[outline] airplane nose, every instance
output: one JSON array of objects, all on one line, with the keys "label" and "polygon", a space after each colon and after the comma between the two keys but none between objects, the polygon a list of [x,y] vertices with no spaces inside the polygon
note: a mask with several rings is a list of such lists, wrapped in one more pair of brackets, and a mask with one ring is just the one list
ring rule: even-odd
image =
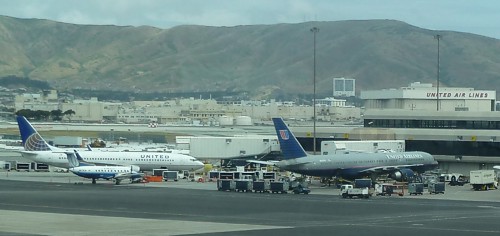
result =
[{"label": "airplane nose", "polygon": [[197,166],[201,168],[202,167],[204,167],[204,163],[200,161],[198,161],[196,162]]},{"label": "airplane nose", "polygon": [[204,167],[204,164],[200,161],[195,161],[194,168],[192,169],[196,170],[200,169]]}]

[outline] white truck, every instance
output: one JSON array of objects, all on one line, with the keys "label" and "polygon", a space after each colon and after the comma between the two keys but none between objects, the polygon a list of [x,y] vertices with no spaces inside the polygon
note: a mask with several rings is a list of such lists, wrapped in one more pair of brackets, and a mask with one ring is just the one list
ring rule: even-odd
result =
[{"label": "white truck", "polygon": [[469,181],[475,191],[480,190],[496,189],[497,187],[497,183],[495,180],[495,175],[494,170],[476,170],[474,171],[470,171],[470,179]]},{"label": "white truck", "polygon": [[348,198],[346,197],[353,198],[351,197],[365,198],[369,198],[371,195],[369,188],[354,188],[353,185],[348,184],[342,185],[341,186],[340,191],[341,189],[341,194],[342,198]]}]

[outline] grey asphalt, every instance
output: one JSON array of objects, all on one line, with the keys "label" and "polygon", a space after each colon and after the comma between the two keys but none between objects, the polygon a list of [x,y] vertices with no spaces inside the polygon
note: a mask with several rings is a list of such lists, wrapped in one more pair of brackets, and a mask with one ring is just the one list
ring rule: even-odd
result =
[{"label": "grey asphalt", "polygon": [[86,182],[75,184],[75,179],[68,180],[66,174],[51,173],[43,182],[14,180],[16,176],[33,175],[32,173],[12,173],[8,176],[0,172],[0,222],[0,235],[188,235],[350,235],[500,235],[500,201],[494,201],[499,196],[500,191],[494,190],[489,192],[493,201],[470,201],[454,199],[454,194],[463,190],[447,192],[439,197],[448,196],[455,200],[433,199],[426,195],[422,197],[375,197],[368,199],[342,199],[331,189],[313,187],[315,194],[305,195],[222,192],[216,191],[214,183],[189,183],[185,182],[171,183],[127,184],[117,186],[108,181],[100,181],[95,186]]}]

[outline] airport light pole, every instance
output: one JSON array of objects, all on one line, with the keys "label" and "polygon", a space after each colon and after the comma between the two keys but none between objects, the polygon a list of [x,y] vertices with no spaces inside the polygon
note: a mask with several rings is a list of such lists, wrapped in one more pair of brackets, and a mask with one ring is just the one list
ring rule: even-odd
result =
[{"label": "airport light pole", "polygon": [[309,30],[313,33],[313,153],[315,156],[316,152],[316,35],[319,31],[319,28],[315,27],[314,27]]},{"label": "airport light pole", "polygon": [[433,37],[437,40],[437,86],[436,84],[437,90],[436,98],[437,104],[437,111],[439,111],[439,97],[440,79],[440,39],[443,37],[439,34],[438,34]]}]

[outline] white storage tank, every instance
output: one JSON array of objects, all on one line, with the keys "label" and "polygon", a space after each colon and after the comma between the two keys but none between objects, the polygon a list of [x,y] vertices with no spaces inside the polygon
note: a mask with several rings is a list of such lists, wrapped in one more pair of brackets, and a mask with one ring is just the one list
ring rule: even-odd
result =
[{"label": "white storage tank", "polygon": [[229,116],[222,116],[220,117],[219,118],[219,125],[222,126],[231,126],[235,123],[233,123],[233,118]]},{"label": "white storage tank", "polygon": [[251,126],[252,124],[252,122],[251,117],[247,116],[238,116],[236,119],[236,125],[239,126]]}]

